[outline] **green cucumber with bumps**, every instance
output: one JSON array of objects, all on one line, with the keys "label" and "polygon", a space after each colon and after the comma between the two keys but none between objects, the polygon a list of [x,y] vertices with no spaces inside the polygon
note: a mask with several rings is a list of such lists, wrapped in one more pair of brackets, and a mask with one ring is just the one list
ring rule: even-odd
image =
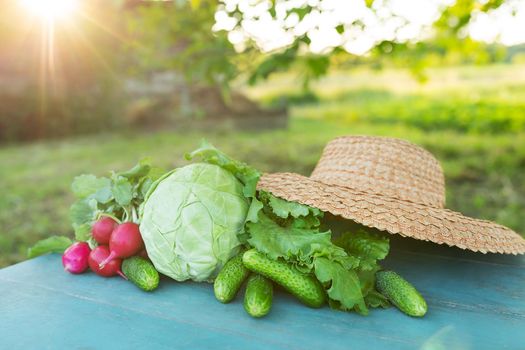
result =
[{"label": "green cucumber with bumps", "polygon": [[157,288],[159,283],[159,274],[151,262],[146,259],[142,258],[138,256],[136,256],[126,259],[122,263],[122,272],[128,279],[130,281],[141,289],[145,291],[151,291]]},{"label": "green cucumber with bumps", "polygon": [[257,318],[262,317],[269,313],[272,305],[273,295],[273,286],[270,280],[258,274],[252,274],[248,280],[244,300],[244,307],[247,313],[253,317]]},{"label": "green cucumber with bumps", "polygon": [[285,262],[271,259],[254,249],[251,249],[244,253],[242,260],[245,266],[250,270],[270,279],[281,286],[295,296],[302,302],[308,306],[316,308],[323,306],[326,299],[324,289],[317,279],[310,275],[305,274],[299,271],[292,265]]},{"label": "green cucumber with bumps", "polygon": [[223,303],[230,303],[235,297],[243,283],[251,272],[243,265],[242,258],[242,253],[230,259],[219,273],[214,282],[214,292],[216,299]]},{"label": "green cucumber with bumps", "polygon": [[421,317],[425,315],[427,311],[427,305],[425,300],[415,287],[398,274],[392,271],[380,271],[376,273],[376,287],[378,291],[386,297],[401,311],[410,316],[417,317]]}]

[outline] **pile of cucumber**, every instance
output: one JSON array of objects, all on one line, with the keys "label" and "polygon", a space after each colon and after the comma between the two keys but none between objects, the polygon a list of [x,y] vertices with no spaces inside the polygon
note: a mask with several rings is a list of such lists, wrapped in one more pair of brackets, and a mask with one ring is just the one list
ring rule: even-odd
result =
[{"label": "pile of cucumber", "polygon": [[[327,299],[324,288],[314,276],[300,272],[294,266],[283,261],[270,259],[253,248],[237,255],[228,261],[218,275],[214,282],[214,292],[216,299],[223,303],[229,303],[235,298],[243,284],[247,280],[244,298],[244,308],[250,316],[258,318],[267,315],[271,310],[273,299],[273,283],[277,283],[307,306],[314,308],[322,307]],[[413,317],[423,317],[427,311],[427,304],[419,292],[407,281],[393,271],[378,271],[376,275],[376,289],[401,311]],[[122,264],[122,271],[127,278],[142,290],[149,291],[156,289],[159,283],[159,274],[150,262],[140,257],[133,257],[125,260]]]},{"label": "pile of cucumber", "polygon": [[[214,290],[215,296],[221,303],[229,303],[234,299],[244,282],[248,278],[244,299],[244,308],[249,315],[257,318],[267,315],[271,309],[273,297],[273,282],[278,284],[307,306],[315,308],[323,307],[327,298],[323,287],[315,277],[301,272],[291,265],[283,261],[273,260],[254,249],[251,249],[234,257],[228,261],[218,275],[214,283]],[[400,310],[408,315],[415,317],[423,317],[427,310],[427,304],[419,292],[407,281],[393,271],[378,271],[376,275],[376,288]]]},{"label": "pile of cucumber", "polygon": [[217,299],[223,303],[229,303],[234,299],[245,280],[248,279],[244,301],[244,307],[248,314],[254,317],[262,317],[269,313],[272,305],[273,295],[273,283],[263,275],[256,272],[252,273],[243,262],[245,254],[241,253],[229,260],[220,272],[214,282],[214,293]]}]

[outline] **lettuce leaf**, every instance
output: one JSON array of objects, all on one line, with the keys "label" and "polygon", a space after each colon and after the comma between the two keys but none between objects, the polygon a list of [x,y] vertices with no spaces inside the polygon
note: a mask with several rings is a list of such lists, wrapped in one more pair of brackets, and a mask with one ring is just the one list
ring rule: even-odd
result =
[{"label": "lettuce leaf", "polygon": [[368,292],[368,294],[366,294],[364,298],[366,305],[370,308],[376,308],[380,307],[383,308],[387,308],[391,306],[391,305],[387,298],[374,289]]},{"label": "lettuce leaf", "polygon": [[283,227],[273,221],[261,212],[257,223],[247,223],[248,232],[250,233],[249,243],[258,250],[273,259],[283,258],[287,260],[293,258],[306,265],[312,266],[314,254],[322,250],[326,247],[332,245],[330,232],[319,232],[314,229],[302,229]]},{"label": "lettuce leaf", "polygon": [[378,266],[378,260],[383,260],[388,255],[389,249],[389,239],[381,234],[360,229],[360,230],[353,232],[348,232],[343,234],[334,241],[335,244],[342,248],[350,255],[359,259],[359,269],[366,270],[375,270]]},{"label": "lettuce leaf", "polygon": [[291,217],[295,218],[304,217],[311,215],[317,217],[322,217],[323,213],[321,210],[305,205],[295,202],[288,201],[277,197],[268,192],[264,191],[260,191],[259,196],[263,202],[268,204],[274,214],[279,217],[285,219]]},{"label": "lettuce leaf", "polygon": [[249,244],[273,259],[281,258],[296,265],[299,270],[306,273],[314,273],[318,280],[324,284],[327,289],[327,293],[331,301],[330,306],[342,310],[354,310],[365,315],[368,311],[362,294],[360,281],[354,269],[359,265],[359,260],[347,254],[344,249],[333,244],[330,231],[321,232],[317,229],[292,227],[293,225],[285,227],[279,225],[260,211],[258,222],[251,222],[246,224],[250,236],[248,240]]},{"label": "lettuce leaf", "polygon": [[375,272],[380,269],[378,262],[388,254],[389,240],[380,234],[360,229],[342,234],[338,239],[332,240],[330,230],[320,231],[320,225],[323,212],[318,209],[276,197],[267,192],[261,191],[257,194],[263,207],[257,212],[257,220],[245,223],[249,236],[247,243],[274,259],[283,259],[293,264],[304,273],[313,273],[326,288],[330,306],[336,309],[347,311],[353,310],[366,316],[369,307],[388,307],[388,301],[375,290]]},{"label": "lettuce leaf", "polygon": [[321,257],[326,257],[341,264],[348,269],[357,266],[360,262],[356,259],[347,255],[343,249],[333,244],[331,240],[331,235],[330,231],[320,232],[316,229],[310,229],[290,227],[282,227],[261,212],[259,215],[259,219],[257,223],[250,222],[246,224],[249,234],[248,243],[259,251],[264,253],[273,259],[282,258],[297,265],[298,269],[310,271],[314,265],[314,258]]},{"label": "lettuce leaf", "polygon": [[263,191],[259,191],[258,197],[264,205],[264,210],[267,215],[282,226],[288,226],[296,228],[316,229],[320,226],[321,220],[324,214],[321,210],[295,202],[288,201],[274,196],[270,193]]},{"label": "lettuce leaf", "polygon": [[290,216],[297,218],[301,216],[306,216],[310,214],[310,207],[294,202],[290,202],[272,195],[271,196],[267,194],[269,198],[269,203],[272,209],[273,213],[279,217],[286,219]]},{"label": "lettuce leaf", "polygon": [[366,305],[362,294],[360,281],[354,270],[346,269],[338,262],[322,257],[315,259],[315,275],[320,282],[327,286],[327,293],[330,299],[330,303],[331,307],[346,311],[354,310],[363,315],[368,314],[368,309]]}]

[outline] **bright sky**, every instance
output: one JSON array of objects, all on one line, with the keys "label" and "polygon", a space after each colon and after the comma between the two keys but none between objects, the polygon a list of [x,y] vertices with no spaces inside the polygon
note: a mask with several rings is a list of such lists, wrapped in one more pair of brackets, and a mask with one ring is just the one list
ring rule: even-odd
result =
[{"label": "bright sky", "polygon": [[[315,53],[330,52],[335,46],[343,46],[348,52],[360,55],[365,53],[379,42],[385,40],[409,41],[431,35],[431,25],[438,17],[443,6],[450,5],[455,0],[376,0],[373,5],[375,12],[366,7],[364,0],[277,0],[275,19],[268,12],[270,1],[250,0],[223,0],[224,7],[216,13],[216,21],[215,30],[229,30],[229,38],[239,51],[243,49],[247,40],[252,40],[264,51],[271,51],[291,44],[296,37],[306,34],[311,41],[309,50]],[[499,9],[488,13],[475,13],[467,34],[477,40],[502,43],[506,45],[525,43],[525,0],[508,0]],[[317,8],[300,21],[296,14],[286,15],[289,9],[304,6],[306,3]],[[230,14],[237,8],[243,13],[242,20]],[[343,24],[346,29],[343,34],[339,34],[334,27]],[[358,21],[365,26],[355,25]]]}]

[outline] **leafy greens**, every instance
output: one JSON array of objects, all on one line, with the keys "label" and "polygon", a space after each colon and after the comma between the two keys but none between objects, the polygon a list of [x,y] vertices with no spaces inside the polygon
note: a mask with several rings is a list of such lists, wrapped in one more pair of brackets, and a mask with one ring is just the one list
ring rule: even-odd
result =
[{"label": "leafy greens", "polygon": [[[388,307],[388,300],[375,289],[375,274],[380,268],[379,261],[387,257],[390,240],[378,232],[362,228],[345,231],[323,219],[324,213],[319,209],[279,198],[268,192],[256,189],[261,172],[247,164],[233,159],[204,140],[198,149],[186,155],[186,160],[199,159],[204,163],[196,163],[165,173],[143,160],[127,171],[113,173],[108,177],[98,177],[94,175],[82,175],[75,178],[71,187],[77,201],[70,207],[70,216],[77,240],[94,243],[91,237],[91,226],[103,213],[121,221],[141,221],[141,231],[150,257],[158,270],[178,280],[191,279],[201,281],[212,279],[227,260],[237,252],[242,244],[253,247],[275,260],[284,260],[303,272],[314,275],[325,288],[331,308],[367,314],[370,307]],[[53,236],[36,244],[28,253],[32,257],[51,251],[60,252],[73,242],[67,237]],[[342,233],[333,239],[331,229]]]},{"label": "leafy greens", "polygon": [[238,253],[241,243],[238,236],[244,229],[244,223],[249,206],[249,202],[243,194],[243,184],[230,172],[216,165],[204,163],[194,163],[174,170],[158,180],[147,194],[141,213],[140,231],[149,257],[158,271],[178,281],[182,281],[190,279],[199,282],[212,280],[228,260]]},{"label": "leafy greens", "polygon": [[[77,200],[70,206],[69,215],[77,241],[87,241],[92,247],[97,244],[92,238],[91,230],[93,224],[101,215],[110,216],[119,221],[138,221],[138,208],[142,203],[149,188],[152,184],[164,171],[158,168],[153,168],[146,158],[132,168],[122,172],[112,172],[109,177],[100,177],[90,174],[86,174],[75,177],[71,186],[72,191]],[[61,236],[53,236],[38,242],[32,247],[28,249],[28,257],[30,258],[47,253],[55,252],[60,253],[73,243],[69,237]]]},{"label": "leafy greens", "polygon": [[77,201],[70,207],[70,217],[75,233],[75,238],[80,241],[89,241],[93,244],[91,237],[91,227],[101,214],[112,216],[119,221],[138,221],[138,209],[144,200],[145,196],[153,182],[164,172],[160,169],[152,167],[148,159],[144,159],[132,168],[122,172],[112,172],[109,177],[97,177],[91,174],[78,176],[74,180],[71,187]]},{"label": "leafy greens", "polygon": [[62,253],[73,243],[71,239],[67,237],[61,236],[51,236],[38,242],[33,246],[29,248],[27,254],[29,258],[33,258],[44,254],[53,252],[54,253]]},{"label": "leafy greens", "polygon": [[330,230],[320,230],[323,212],[316,208],[279,198],[266,191],[255,191],[260,172],[243,163],[235,161],[209,144],[205,143],[198,150],[190,154],[188,159],[198,155],[206,162],[217,165],[231,171],[245,185],[243,194],[252,201],[246,220],[246,232],[242,233],[241,240],[273,259],[282,259],[294,265],[301,271],[314,274],[319,281],[325,286],[331,307],[347,311],[353,310],[361,314],[367,314],[369,307],[388,307],[388,300],[375,290],[375,272],[380,268],[378,261],[383,259],[388,253],[389,242],[387,238],[375,233],[362,229],[355,232],[346,232],[333,241]]}]

